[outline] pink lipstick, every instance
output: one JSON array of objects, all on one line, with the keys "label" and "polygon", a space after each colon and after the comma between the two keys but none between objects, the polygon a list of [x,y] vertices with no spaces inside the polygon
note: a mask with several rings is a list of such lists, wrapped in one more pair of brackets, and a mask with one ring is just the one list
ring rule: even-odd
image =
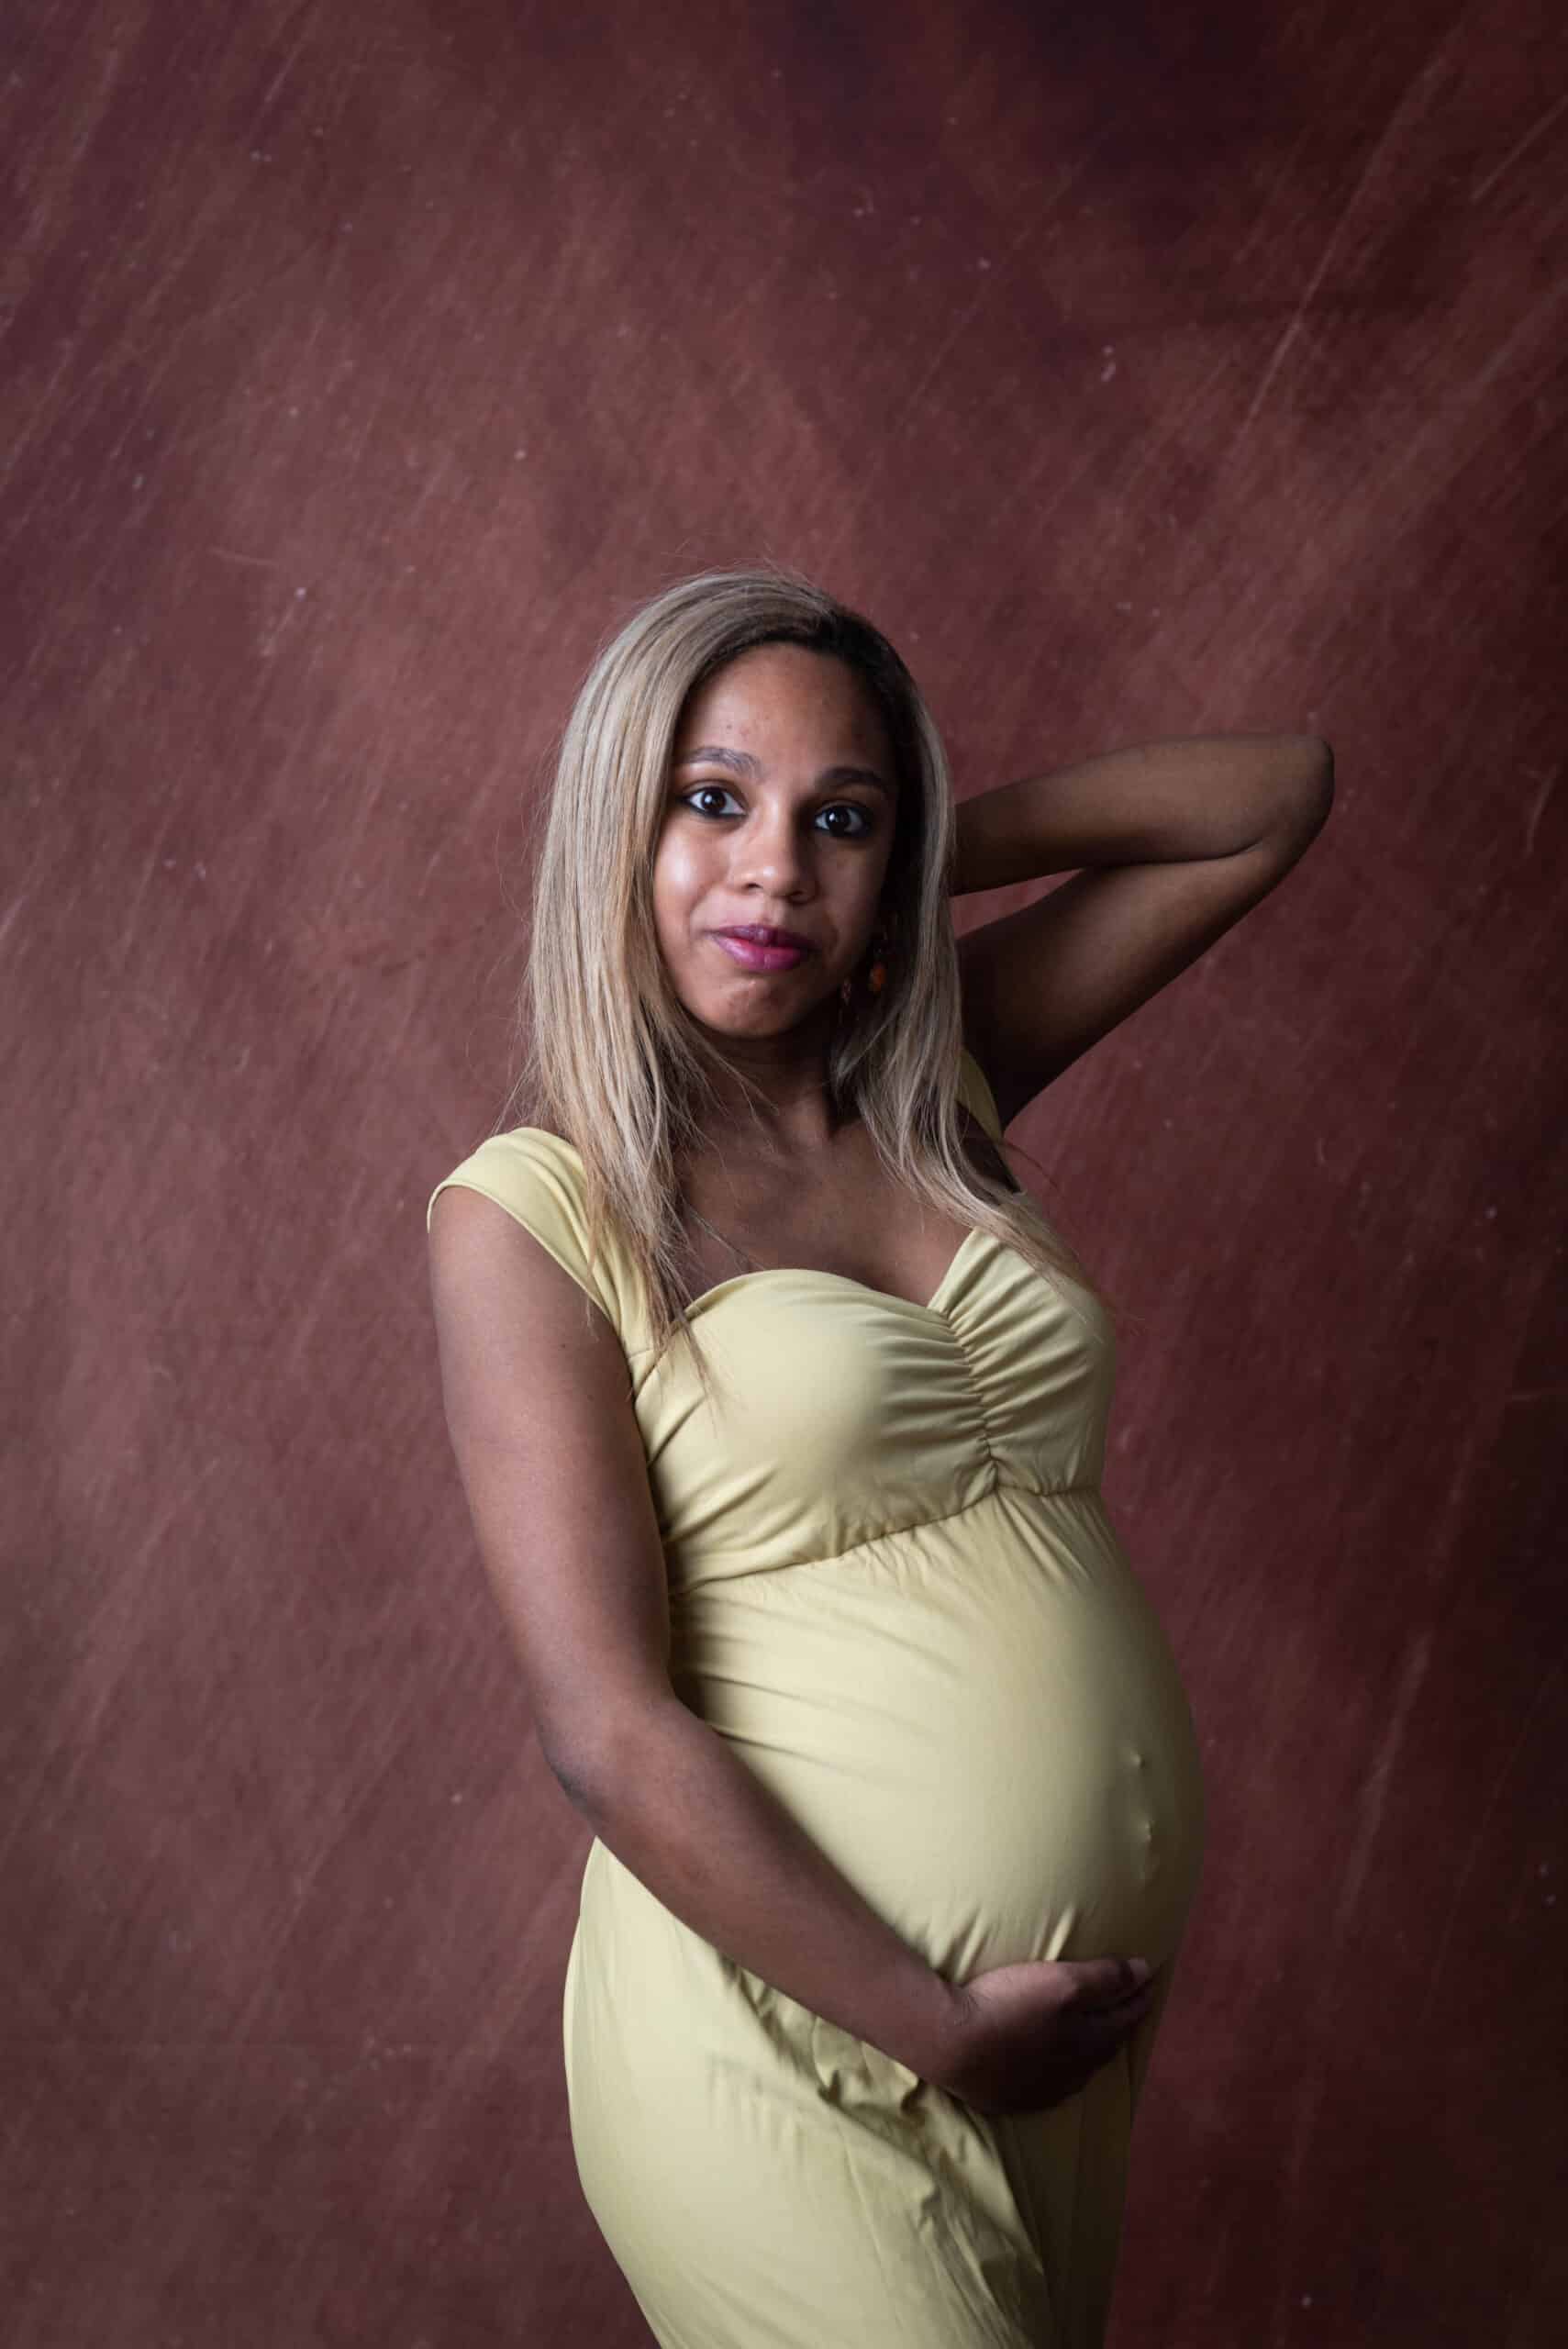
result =
[{"label": "pink lipstick", "polygon": [[787,943],[788,933],[765,929],[747,930],[724,930],[712,933],[717,944],[741,967],[759,972],[787,971],[805,960],[811,950],[806,943]]}]

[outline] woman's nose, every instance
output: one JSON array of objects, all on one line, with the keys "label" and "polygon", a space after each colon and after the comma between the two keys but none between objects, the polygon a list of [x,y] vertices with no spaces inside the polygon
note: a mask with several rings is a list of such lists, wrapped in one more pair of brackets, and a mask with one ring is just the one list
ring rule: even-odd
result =
[{"label": "woman's nose", "polygon": [[807,876],[810,865],[809,844],[803,839],[797,820],[783,813],[774,815],[759,814],[744,829],[744,835],[737,840],[736,877],[741,881],[751,879],[776,888],[785,885],[795,885]]}]

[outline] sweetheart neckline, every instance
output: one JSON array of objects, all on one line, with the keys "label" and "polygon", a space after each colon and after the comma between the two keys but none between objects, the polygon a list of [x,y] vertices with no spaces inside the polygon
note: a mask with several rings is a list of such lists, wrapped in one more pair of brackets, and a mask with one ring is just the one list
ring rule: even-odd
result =
[{"label": "sweetheart neckline", "polygon": [[[854,1288],[870,1298],[927,1317],[942,1318],[940,1300],[972,1241],[981,1237],[995,1239],[980,1226],[972,1226],[962,1238],[931,1295],[925,1304],[823,1268],[790,1266],[764,1267],[728,1277],[702,1291],[682,1308],[688,1318],[711,1300],[726,1293],[762,1280],[787,1277],[796,1279],[821,1279]],[[566,1138],[543,1128],[518,1128],[511,1130],[536,1132],[568,1151],[581,1167],[582,1154]]]},{"label": "sweetheart neckline", "polygon": [[[824,1268],[791,1266],[763,1267],[731,1276],[705,1289],[683,1309],[688,1317],[714,1303],[753,1284],[770,1280],[824,1281],[853,1290],[873,1303],[941,1323],[948,1318],[943,1301],[973,1245],[987,1240],[996,1251],[1022,1256],[978,1224],[965,1233],[932,1294],[924,1304]],[[1108,1326],[1103,1333],[1073,1294],[1064,1275],[1040,1275],[1046,1285],[1095,1342],[1114,1348],[1114,1337]],[[528,1132],[569,1153],[581,1168],[581,1153],[565,1138],[542,1128],[517,1127],[494,1138],[504,1141]],[[623,1340],[628,1353],[649,1351]],[[614,1318],[600,1299],[600,1308],[614,1323]]]},{"label": "sweetheart neckline", "polygon": [[956,1275],[972,1241],[995,1239],[981,1226],[972,1226],[964,1234],[928,1301],[923,1303],[824,1268],[798,1266],[764,1267],[728,1277],[704,1290],[683,1308],[688,1319],[714,1299],[746,1286],[771,1279],[823,1280],[851,1288],[875,1301],[924,1317],[942,1318],[941,1298]]}]

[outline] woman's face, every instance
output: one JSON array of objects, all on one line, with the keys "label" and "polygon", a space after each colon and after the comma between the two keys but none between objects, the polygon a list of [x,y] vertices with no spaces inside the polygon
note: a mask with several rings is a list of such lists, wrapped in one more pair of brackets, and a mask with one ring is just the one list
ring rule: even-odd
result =
[{"label": "woman's face", "polygon": [[[824,1006],[860,963],[877,922],[879,896],[894,841],[897,786],[887,733],[873,696],[856,673],[838,659],[791,644],[767,644],[740,653],[691,696],[677,729],[651,878],[659,946],[680,999],[693,1018],[720,1034],[762,1038],[784,1033]],[[719,934],[740,926],[795,932],[810,951],[770,968],[723,943]]]}]

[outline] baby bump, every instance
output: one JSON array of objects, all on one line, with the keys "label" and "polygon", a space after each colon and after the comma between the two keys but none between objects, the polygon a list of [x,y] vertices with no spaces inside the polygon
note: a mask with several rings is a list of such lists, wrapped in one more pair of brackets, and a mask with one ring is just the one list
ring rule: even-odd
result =
[{"label": "baby bump", "polygon": [[1198,1878],[1204,1831],[1203,1783],[1190,1709],[1163,1630],[1127,1560],[1096,1490],[1044,1496],[1004,1486],[955,1515],[858,1546],[842,1556],[672,1593],[672,1676],[681,1698],[729,1742],[875,1909],[951,1980],[1022,1959],[1139,1954],[1161,1964],[1177,1947]]}]

